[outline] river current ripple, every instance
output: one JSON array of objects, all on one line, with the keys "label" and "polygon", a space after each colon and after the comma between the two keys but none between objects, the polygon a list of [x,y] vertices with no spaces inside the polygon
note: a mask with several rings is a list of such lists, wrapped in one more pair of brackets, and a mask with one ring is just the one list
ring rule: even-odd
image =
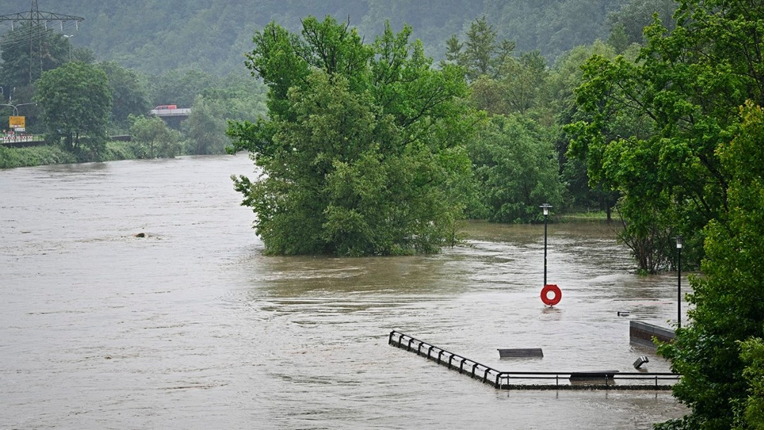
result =
[{"label": "river current ripple", "polygon": [[[251,160],[241,155],[35,167],[0,171],[0,429],[134,429],[157,428],[201,429],[394,428],[519,429],[641,429],[686,412],[667,392],[499,391],[386,344],[389,331],[395,329],[501,370],[570,371],[616,369],[629,372],[636,357],[647,354],[649,371],[667,371],[670,366],[653,352],[629,345],[629,318],[664,325],[676,315],[676,282],[674,276],[642,277],[634,275],[628,250],[616,243],[611,227],[601,224],[551,224],[548,242],[548,280],[563,289],[563,299],[555,309],[544,308],[540,300],[543,247],[542,227],[468,223],[466,246],[450,248],[438,255],[397,258],[263,257],[263,246],[250,227],[255,215],[242,206],[229,178],[232,173],[255,177]],[[511,361],[498,359],[497,347],[538,347],[544,349],[544,359]],[[617,311],[629,311],[630,317],[617,317]]]}]

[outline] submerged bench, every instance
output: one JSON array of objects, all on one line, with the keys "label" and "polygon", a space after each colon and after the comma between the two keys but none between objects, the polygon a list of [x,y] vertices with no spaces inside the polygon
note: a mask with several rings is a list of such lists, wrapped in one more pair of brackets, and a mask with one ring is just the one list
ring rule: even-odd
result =
[{"label": "submerged bench", "polygon": [[583,380],[591,380],[595,379],[597,380],[610,379],[614,379],[614,374],[619,373],[619,370],[606,370],[604,371],[596,371],[574,372],[570,373],[569,379],[573,381],[576,380],[582,381]]},{"label": "submerged bench", "polygon": [[517,348],[513,349],[498,349],[500,358],[513,358],[536,357],[543,357],[543,352],[541,348]]}]

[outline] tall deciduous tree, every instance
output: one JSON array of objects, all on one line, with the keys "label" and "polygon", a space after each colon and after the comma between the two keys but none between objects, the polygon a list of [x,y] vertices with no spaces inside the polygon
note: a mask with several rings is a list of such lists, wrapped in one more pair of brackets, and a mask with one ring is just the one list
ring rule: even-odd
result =
[{"label": "tall deciduous tree", "polygon": [[139,74],[134,71],[126,69],[114,62],[104,62],[98,64],[98,67],[106,73],[112,97],[111,121],[115,126],[128,128],[130,115],[145,115],[151,107],[148,97],[145,80]]},{"label": "tall deciduous tree", "polygon": [[551,137],[548,131],[531,120],[519,115],[495,115],[485,125],[469,146],[471,159],[474,165],[476,178],[480,184],[479,189],[480,198],[485,206],[484,216],[493,222],[530,222],[540,220],[539,204],[550,203],[557,207],[562,203],[563,186],[558,177],[558,167]]},{"label": "tall deciduous tree", "polygon": [[[673,370],[684,376],[673,389],[675,396],[692,408],[692,414],[681,421],[668,423],[667,428],[692,428],[733,429],[737,411],[748,402],[751,377],[744,371],[750,363],[742,353],[740,342],[758,338],[761,346],[763,335],[763,162],[763,109],[749,102],[741,111],[743,121],[732,142],[720,144],[717,151],[722,165],[732,173],[728,185],[728,209],[725,218],[712,220],[705,228],[706,237],[705,244],[706,256],[702,264],[702,276],[692,278],[693,293],[688,295],[689,302],[695,306],[688,312],[691,324],[677,331],[675,343],[662,346],[660,352],[671,360]],[[760,403],[759,416],[752,421],[762,423],[762,387],[760,378],[760,398],[753,401]],[[751,428],[743,423],[737,423],[743,428]]]},{"label": "tall deciduous tree", "polygon": [[206,154],[220,154],[225,153],[225,148],[230,142],[225,133],[227,124],[225,118],[225,104],[222,100],[208,99],[202,96],[198,96],[193,106],[190,114],[184,125],[188,140],[186,148],[186,153],[199,155]]},{"label": "tall deciduous tree", "polygon": [[129,119],[132,123],[130,129],[132,150],[138,158],[172,158],[180,153],[180,145],[179,143],[181,135],[179,131],[172,129],[159,117],[153,117],[135,116],[131,115]]},{"label": "tall deciduous tree", "polygon": [[237,189],[245,196],[244,202],[258,215],[254,225],[269,253],[290,254],[384,255],[435,251],[449,240],[465,203],[461,191],[470,175],[470,163],[460,143],[471,131],[466,108],[455,99],[466,95],[466,86],[460,69],[450,66],[434,71],[419,42],[410,42],[411,27],[395,35],[388,26],[373,45],[365,45],[355,29],[328,16],[323,22],[311,17],[304,20],[300,36],[272,23],[254,35],[255,49],[248,56],[248,67],[268,85],[269,120],[231,123],[228,134],[235,139],[234,148],[250,150],[264,175],[255,183],[246,177],[233,178]]},{"label": "tall deciduous tree", "polygon": [[[729,140],[740,121],[737,109],[748,99],[762,100],[763,69],[762,62],[762,4],[722,0],[700,3],[686,0],[680,2],[677,28],[669,34],[658,22],[646,29],[649,41],[635,63],[619,56],[613,62],[597,55],[588,62],[585,72],[585,82],[578,90],[578,107],[589,116],[568,128],[577,136],[570,146],[571,154],[587,160],[590,178],[601,179],[624,194],[624,214],[638,240],[646,239],[655,226],[650,225],[652,219],[664,219],[665,240],[656,240],[655,249],[664,245],[667,258],[671,258],[670,236],[680,233],[689,238],[689,261],[699,261],[703,226],[711,219],[724,219],[728,208],[727,189],[731,172],[724,168],[715,154],[718,145]],[[641,218],[645,208],[650,208],[664,216]],[[646,122],[650,125],[649,134],[638,124]]]},{"label": "tall deciduous tree", "polygon": [[[669,248],[671,237],[678,232],[691,239],[692,246],[703,241],[704,257],[701,264],[703,276],[692,278],[693,292],[688,298],[695,308],[688,312],[689,324],[678,330],[675,343],[660,350],[671,359],[673,369],[684,376],[672,390],[676,397],[691,408],[691,413],[682,420],[666,423],[663,428],[726,429],[734,427],[737,407],[747,399],[749,386],[743,372],[747,364],[741,359],[740,342],[763,337],[763,111],[763,3],[752,1],[711,0],[681,0],[676,14],[677,26],[671,33],[658,22],[646,28],[648,42],[635,63],[618,56],[614,62],[595,56],[586,67],[585,82],[579,89],[578,104],[589,116],[570,128],[577,136],[570,150],[586,156],[591,172],[621,189],[629,221],[643,228],[660,230],[665,239],[651,246]],[[650,121],[651,127],[649,135],[634,133],[615,135],[614,123],[620,123],[622,131],[630,118]],[[648,237],[643,231],[635,230],[637,237]]]},{"label": "tall deciduous tree", "polygon": [[104,149],[112,100],[107,76],[102,70],[93,65],[73,61],[51,71],[44,72],[42,76],[36,83],[35,100],[43,111],[42,117],[48,131],[48,138],[57,142],[63,139],[64,146],[73,150],[85,149],[96,155]]}]

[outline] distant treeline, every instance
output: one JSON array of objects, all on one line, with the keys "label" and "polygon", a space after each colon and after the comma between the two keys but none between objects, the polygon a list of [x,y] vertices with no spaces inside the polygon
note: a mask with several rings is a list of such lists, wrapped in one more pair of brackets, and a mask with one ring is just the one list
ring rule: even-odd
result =
[{"label": "distant treeline", "polygon": [[[395,29],[401,29],[405,23],[414,28],[413,37],[422,40],[427,55],[437,60],[443,59],[446,47],[445,42],[451,35],[464,33],[474,19],[484,16],[497,31],[500,38],[514,41],[519,52],[538,50],[550,62],[573,47],[607,39],[615,24],[623,24],[632,42],[641,41],[643,27],[649,23],[653,12],[657,12],[667,25],[676,2],[665,0],[424,0],[414,2],[407,0],[263,0],[252,2],[221,0],[167,0],[160,2],[141,0],[121,3],[92,0],[40,0],[39,10],[82,17],[84,21],[78,24],[73,21],[49,24],[70,37],[74,45],[92,50],[99,61],[113,60],[128,68],[156,75],[177,69],[194,69],[222,75],[241,70],[245,52],[251,51],[253,33],[272,21],[292,31],[299,30],[301,20],[307,16],[323,17],[329,15],[345,20],[369,41],[383,32],[385,20]],[[0,14],[29,14],[29,2],[1,0]],[[12,28],[9,20],[0,29],[4,33]]]}]

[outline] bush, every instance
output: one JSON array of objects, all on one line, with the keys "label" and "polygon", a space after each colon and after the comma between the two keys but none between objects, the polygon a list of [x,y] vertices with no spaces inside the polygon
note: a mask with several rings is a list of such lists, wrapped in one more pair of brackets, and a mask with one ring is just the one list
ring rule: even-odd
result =
[{"label": "bush", "polygon": [[77,162],[77,157],[73,154],[56,145],[45,145],[43,146],[20,148],[12,148],[0,146],[0,168],[7,168],[28,167],[40,165],[73,163]]}]

